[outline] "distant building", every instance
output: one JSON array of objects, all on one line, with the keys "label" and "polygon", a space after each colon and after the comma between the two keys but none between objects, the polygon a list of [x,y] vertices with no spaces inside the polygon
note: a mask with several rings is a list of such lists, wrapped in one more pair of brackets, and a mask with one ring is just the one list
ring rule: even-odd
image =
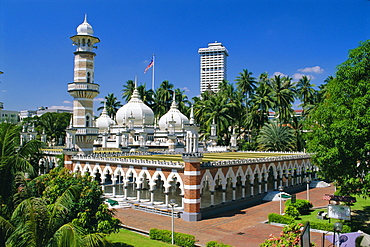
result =
[{"label": "distant building", "polygon": [[227,64],[228,50],[222,44],[216,41],[213,43],[209,43],[207,48],[201,48],[197,51],[200,55],[200,94],[207,90],[211,90],[215,92],[219,92],[219,85],[223,80],[227,78]]},{"label": "distant building", "polygon": [[63,113],[67,112],[68,113],[72,113],[73,111],[74,110],[62,109],[55,108],[49,109],[48,107],[44,107],[42,106],[37,109],[39,110],[23,110],[19,112],[19,117],[20,121],[23,121],[25,118],[37,116],[41,116],[46,113],[49,112],[59,113]]},{"label": "distant building", "polygon": [[15,124],[19,122],[18,113],[17,111],[3,110],[3,104],[4,103],[0,102],[0,122],[4,122],[13,123]]}]

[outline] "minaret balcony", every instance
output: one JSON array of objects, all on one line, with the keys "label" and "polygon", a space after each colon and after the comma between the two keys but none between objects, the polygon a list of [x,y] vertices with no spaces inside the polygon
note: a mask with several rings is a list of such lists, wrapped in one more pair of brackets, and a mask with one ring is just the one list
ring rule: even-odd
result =
[{"label": "minaret balcony", "polygon": [[71,96],[75,98],[87,98],[92,99],[96,97],[99,93],[99,88],[100,86],[98,84],[81,82],[75,82],[73,83],[69,83],[68,86],[68,94],[69,92]]},{"label": "minaret balcony", "polygon": [[98,135],[99,133],[99,129],[95,127],[73,127],[77,129],[76,134],[77,135]]}]

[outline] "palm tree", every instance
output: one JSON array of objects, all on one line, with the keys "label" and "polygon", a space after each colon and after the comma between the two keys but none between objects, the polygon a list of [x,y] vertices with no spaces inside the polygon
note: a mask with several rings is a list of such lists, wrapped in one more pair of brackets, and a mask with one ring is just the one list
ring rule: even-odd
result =
[{"label": "palm tree", "polygon": [[1,228],[6,234],[6,246],[29,247],[27,246],[38,247],[71,246],[97,246],[108,246],[109,243],[101,233],[88,234],[81,228],[76,226],[72,223],[68,223],[68,218],[69,212],[73,207],[73,201],[77,199],[78,194],[73,186],[70,186],[53,204],[49,204],[45,198],[39,198],[31,197],[21,202],[14,211],[9,221],[0,216],[0,224]]},{"label": "palm tree", "polygon": [[107,112],[110,118],[114,119],[116,114],[116,113],[122,105],[120,101],[117,101],[117,97],[114,96],[114,93],[112,93],[105,96],[105,101],[101,101],[101,104],[103,104],[103,106],[101,106],[97,109],[98,111],[103,110],[104,106],[105,105]]},{"label": "palm tree", "polygon": [[258,122],[255,123],[257,124],[251,127],[253,128],[261,128],[268,120],[269,110],[273,108],[274,104],[273,100],[272,99],[272,90],[270,84],[266,81],[260,81],[257,88],[256,89],[255,94],[252,95],[251,102],[252,110],[258,113]]},{"label": "palm tree", "polygon": [[129,101],[132,95],[135,88],[135,84],[134,81],[130,80],[128,80],[127,82],[126,80],[126,85],[122,86],[125,88],[121,91],[123,91],[122,96],[123,99],[127,102]]},{"label": "palm tree", "polygon": [[288,123],[290,119],[293,112],[292,108],[292,104],[294,101],[295,90],[295,86],[292,82],[292,78],[286,77],[281,77],[280,75],[276,75],[271,79],[272,97],[274,102],[274,106],[275,114],[277,114],[280,123]]},{"label": "palm tree", "polygon": [[0,123],[0,178],[1,176],[0,185],[0,206],[0,215],[5,216],[9,216],[9,212],[11,212],[13,205],[12,197],[17,190],[15,183],[15,177],[18,172],[28,173],[31,178],[37,175],[37,173],[39,152],[42,146],[41,142],[37,140],[32,140],[24,142],[20,146],[20,129],[19,127],[9,123]]},{"label": "palm tree", "polygon": [[246,69],[243,69],[243,72],[239,73],[239,76],[237,76],[236,82],[238,90],[241,91],[242,94],[245,101],[245,106],[247,106],[248,95],[250,97],[251,95],[254,91],[256,87],[255,85],[256,81],[254,77],[252,77],[252,72],[250,72]]},{"label": "palm tree", "polygon": [[189,101],[187,96],[183,93],[185,93],[185,91],[178,88],[176,89],[175,90],[175,99],[178,106],[179,111],[183,113],[184,114],[188,115],[190,107],[190,101]]},{"label": "palm tree", "polygon": [[66,133],[65,132],[66,129],[70,123],[71,114],[69,113],[51,113],[49,112],[44,114],[38,118],[38,122],[36,119],[35,127],[41,132],[45,132],[49,141],[55,140],[58,144],[60,141],[62,145],[65,138]]},{"label": "palm tree", "polygon": [[303,111],[302,115],[305,115],[305,110],[306,110],[312,107],[309,106],[312,106],[314,102],[315,92],[316,92],[314,88],[312,88],[316,85],[310,83],[310,79],[306,76],[304,76],[298,81],[297,86],[297,94],[298,98],[302,101],[302,104],[299,106],[302,106]]},{"label": "palm tree", "polygon": [[139,91],[140,98],[145,104],[151,107],[154,103],[154,91],[152,89],[146,90],[146,83],[143,84],[137,87],[138,93]]},{"label": "palm tree", "polygon": [[273,122],[265,124],[261,130],[258,136],[257,141],[259,149],[265,151],[291,151],[295,149],[295,138],[293,129],[287,126],[283,126],[274,121]]},{"label": "palm tree", "polygon": [[158,117],[164,115],[170,108],[173,96],[173,91],[174,87],[173,84],[168,81],[163,81],[157,89],[154,94],[155,95],[154,100],[153,110],[156,117]]}]

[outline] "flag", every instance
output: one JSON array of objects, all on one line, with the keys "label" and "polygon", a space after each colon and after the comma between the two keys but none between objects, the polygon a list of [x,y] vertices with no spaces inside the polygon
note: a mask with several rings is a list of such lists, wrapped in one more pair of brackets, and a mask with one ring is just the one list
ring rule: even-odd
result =
[{"label": "flag", "polygon": [[150,69],[154,64],[154,58],[152,58],[151,62],[150,62],[146,68],[145,67],[144,74],[145,74],[149,68]]}]

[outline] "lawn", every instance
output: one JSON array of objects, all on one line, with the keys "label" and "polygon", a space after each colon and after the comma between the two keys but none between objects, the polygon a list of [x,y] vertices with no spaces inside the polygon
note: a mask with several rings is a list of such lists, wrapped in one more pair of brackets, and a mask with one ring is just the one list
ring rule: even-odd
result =
[{"label": "lawn", "polygon": [[169,244],[154,240],[152,240],[148,237],[128,230],[126,229],[119,229],[121,230],[117,233],[110,234],[107,238],[109,240],[113,242],[115,247],[167,247],[174,246]]},{"label": "lawn", "polygon": [[[353,232],[354,231],[361,230],[365,232],[370,234],[370,198],[365,199],[359,196],[356,197],[357,202],[353,205],[351,205],[351,221],[349,222],[342,222],[350,226],[351,226]],[[317,219],[317,215],[319,211],[323,211],[327,212],[327,208],[322,208],[324,209],[320,209],[312,210],[309,215],[301,215],[300,217],[302,221],[319,222],[329,222],[329,220],[325,220]],[[341,220],[334,219],[330,219],[330,223],[334,223],[339,221]]]},{"label": "lawn", "polygon": [[[222,153],[205,153],[202,160],[203,162],[214,161],[220,161],[240,159],[245,159],[262,158],[269,157],[284,156],[291,155],[293,154],[281,153],[261,153],[235,152],[226,152]],[[119,156],[119,158],[144,159],[149,160],[154,160],[169,161],[178,162],[182,163],[183,162],[181,154],[168,155],[162,154],[164,155],[140,155],[134,156],[136,155],[128,156]]]}]

